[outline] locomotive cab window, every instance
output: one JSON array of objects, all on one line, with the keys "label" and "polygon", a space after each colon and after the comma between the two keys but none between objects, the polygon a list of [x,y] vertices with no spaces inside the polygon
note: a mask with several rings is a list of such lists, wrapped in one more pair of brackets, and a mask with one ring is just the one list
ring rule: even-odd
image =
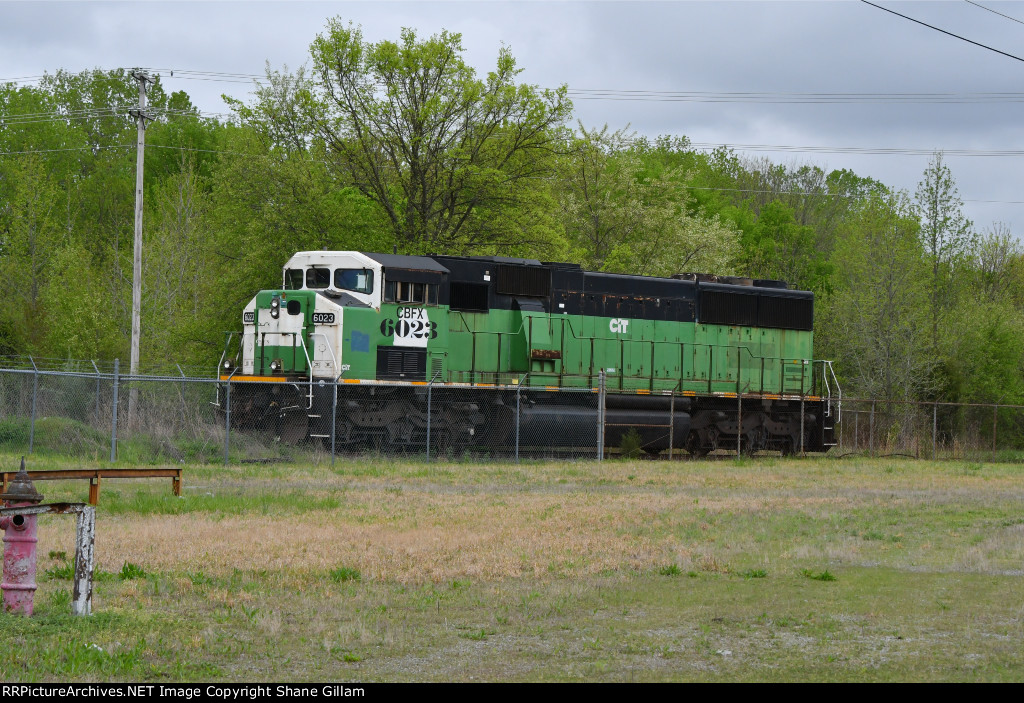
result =
[{"label": "locomotive cab window", "polygon": [[419,283],[399,281],[390,281],[385,284],[384,301],[389,302],[411,304],[418,304],[437,305],[438,285],[429,283]]},{"label": "locomotive cab window", "polygon": [[328,268],[312,267],[306,270],[306,287],[310,289],[323,289],[329,287],[331,280],[331,270]]},{"label": "locomotive cab window", "polygon": [[298,290],[303,288],[305,273],[303,269],[288,269],[285,271],[284,288],[286,290]]},{"label": "locomotive cab window", "polygon": [[373,284],[374,274],[373,270],[367,269],[336,269],[334,273],[334,287],[341,290],[353,291],[359,293],[368,294],[373,291]]}]

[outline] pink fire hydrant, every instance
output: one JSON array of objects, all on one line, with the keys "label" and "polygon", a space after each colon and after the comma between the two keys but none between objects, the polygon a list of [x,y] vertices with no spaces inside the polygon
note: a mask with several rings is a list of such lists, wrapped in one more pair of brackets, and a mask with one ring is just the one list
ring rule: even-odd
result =
[{"label": "pink fire hydrant", "polygon": [[[4,530],[4,544],[2,581],[0,587],[5,612],[32,614],[34,594],[37,587],[35,580],[36,569],[37,515],[0,516],[0,529]],[[20,471],[9,484],[6,492],[0,495],[4,507],[21,507],[39,504],[44,497],[37,492],[25,469],[24,459],[22,459]]]}]

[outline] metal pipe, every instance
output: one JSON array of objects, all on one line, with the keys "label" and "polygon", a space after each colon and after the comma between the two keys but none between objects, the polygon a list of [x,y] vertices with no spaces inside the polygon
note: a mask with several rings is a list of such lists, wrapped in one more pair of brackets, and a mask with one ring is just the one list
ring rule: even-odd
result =
[{"label": "metal pipe", "polygon": [[237,366],[226,379],[225,428],[224,466],[229,466],[230,431],[231,399],[231,380],[237,371]]},{"label": "metal pipe", "polygon": [[427,412],[426,435],[426,461],[430,463],[430,449],[431,427],[432,401],[432,392],[433,376],[427,386]]},{"label": "metal pipe", "polygon": [[30,433],[28,454],[33,454],[34,438],[34,427],[35,423],[37,399],[38,385],[38,369],[32,356],[28,356],[33,368],[33,386],[31,408]]},{"label": "metal pipe", "polygon": [[605,370],[602,368],[599,372],[598,407],[598,416],[597,439],[598,439],[597,456],[598,461],[603,461],[604,457],[604,434],[606,381]]},{"label": "metal pipe", "polygon": [[800,404],[800,454],[802,458],[805,453],[805,401],[804,397],[801,397]]},{"label": "metal pipe", "polygon": [[112,393],[113,397],[112,408],[112,426],[111,443],[110,460],[112,463],[116,461],[117,445],[117,430],[118,418],[117,414],[118,408],[119,382],[119,359],[115,358],[114,363],[113,389]]},{"label": "metal pipe", "polygon": [[669,460],[672,460],[674,451],[674,407],[675,393],[674,389],[671,391],[670,406],[669,442],[668,455]]},{"label": "metal pipe", "polygon": [[875,403],[873,400],[869,418],[869,455],[874,456],[874,430],[875,422],[874,424],[875,412]]},{"label": "metal pipe", "polygon": [[331,466],[334,467],[336,450],[336,424],[338,389],[338,379],[337,377],[333,380],[332,389],[332,405],[331,428]]},{"label": "metal pipe", "polygon": [[519,464],[520,456],[520,424],[521,402],[521,392],[522,386],[528,376],[528,373],[521,378],[516,390],[516,406],[515,429],[515,462]]},{"label": "metal pipe", "polygon": [[997,429],[998,405],[993,405],[992,446],[992,462],[994,463],[996,459]]},{"label": "metal pipe", "polygon": [[99,421],[100,411],[100,373],[94,360],[90,360],[94,368],[96,376],[96,382],[95,403],[96,407],[95,414],[97,423]]},{"label": "metal pipe", "polygon": [[737,392],[738,410],[738,417],[737,434],[736,443],[737,441],[736,454],[737,458],[741,458],[742,430],[743,419],[742,408],[742,396]]}]

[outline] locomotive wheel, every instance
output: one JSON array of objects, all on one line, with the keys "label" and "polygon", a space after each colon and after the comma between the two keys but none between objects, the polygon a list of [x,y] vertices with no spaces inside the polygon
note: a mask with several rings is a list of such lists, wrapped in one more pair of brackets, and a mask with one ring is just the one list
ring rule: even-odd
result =
[{"label": "locomotive wheel", "polygon": [[711,449],[701,443],[700,435],[696,431],[692,431],[688,434],[685,446],[685,448],[690,455],[695,458],[700,458],[706,456]]},{"label": "locomotive wheel", "polygon": [[293,445],[299,444],[306,438],[309,427],[309,419],[306,411],[301,408],[291,408],[281,412],[279,415],[278,440],[284,444]]}]

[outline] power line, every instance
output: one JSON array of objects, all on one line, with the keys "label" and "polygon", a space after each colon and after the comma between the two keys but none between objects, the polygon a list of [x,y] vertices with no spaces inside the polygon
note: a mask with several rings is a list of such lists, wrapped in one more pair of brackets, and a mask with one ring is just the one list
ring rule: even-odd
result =
[{"label": "power line", "polygon": [[[100,108],[84,111],[66,112],[58,111],[44,113],[0,115],[0,127],[40,124],[78,120],[86,120],[110,117],[128,120],[124,113],[129,107]],[[206,112],[195,110],[156,109],[153,113],[160,117],[191,116],[210,119],[217,118],[228,118],[232,116],[226,113]]]},{"label": "power line", "polygon": [[[700,151],[723,149],[739,151],[770,152],[878,155],[907,156],[931,156],[937,149],[931,148],[862,147],[842,146],[813,146],[702,142],[687,142],[690,148]],[[1011,150],[953,149],[940,149],[946,156],[999,157],[1017,157],[1024,156],[1024,150]],[[6,155],[28,153],[47,153],[51,151],[63,151],[76,149],[59,149],[16,152],[0,152],[0,155]],[[205,149],[190,149],[195,151],[253,156],[252,154]],[[150,145],[154,148],[189,149],[185,147]],[[124,144],[97,148],[103,149],[120,147]],[[81,151],[94,147],[81,147]]]},{"label": "power line", "polygon": [[748,103],[795,104],[960,104],[1018,103],[1024,102],[1024,93],[1005,92],[981,93],[812,93],[790,92],[722,92],[700,91],[687,92],[663,91],[599,89],[568,89],[568,96],[574,99],[622,100],[669,102]]},{"label": "power line", "polygon": [[[1024,92],[858,92],[716,91],[672,91],[601,88],[567,88],[568,96],[576,100],[599,100],[622,101],[777,104],[982,104],[1024,102]],[[233,83],[265,83],[268,78],[264,75],[179,69],[163,69],[147,68],[152,72],[165,72],[164,79],[198,80]],[[0,83],[12,81],[18,79],[0,79]],[[222,115],[226,113],[203,113],[213,115]]]},{"label": "power line", "polygon": [[1024,24],[1024,22],[1016,18],[1009,16],[980,4],[971,0],[964,0],[969,4],[992,13],[1021,24]]},{"label": "power line", "polygon": [[0,152],[0,156],[40,154],[79,151],[93,151],[117,149],[124,148],[126,149],[135,147],[131,144],[118,144],[120,145],[98,146],[91,146],[33,150],[13,151]]},{"label": "power line", "polygon": [[934,30],[980,47],[1013,59],[1019,61],[1024,62],[1024,58],[1019,57],[980,43],[929,24],[873,3],[868,0],[859,0],[862,2],[878,9],[885,11]]},{"label": "power line", "polygon": [[[702,150],[723,148],[741,151],[768,151],[808,153],[855,154],[876,155],[929,156],[935,153],[936,149],[930,148],[849,147],[845,146],[807,146],[756,144],[720,144],[701,142],[689,142],[691,147]],[[941,149],[945,155],[1001,157],[1010,156],[1024,156],[1024,150],[988,150],[966,149]]]}]

